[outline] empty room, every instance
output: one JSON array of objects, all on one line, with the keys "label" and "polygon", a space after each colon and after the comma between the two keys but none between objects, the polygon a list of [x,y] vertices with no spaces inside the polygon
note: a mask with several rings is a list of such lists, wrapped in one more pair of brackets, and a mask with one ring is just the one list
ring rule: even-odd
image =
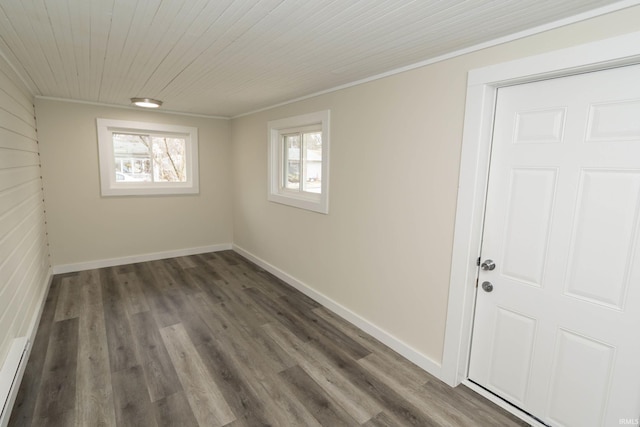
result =
[{"label": "empty room", "polygon": [[640,424],[640,0],[369,0],[0,0],[0,426],[615,426]]}]

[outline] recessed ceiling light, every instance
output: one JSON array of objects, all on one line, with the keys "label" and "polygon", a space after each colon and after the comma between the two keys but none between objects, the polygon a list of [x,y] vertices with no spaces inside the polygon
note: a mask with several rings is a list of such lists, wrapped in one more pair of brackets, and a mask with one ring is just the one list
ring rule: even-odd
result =
[{"label": "recessed ceiling light", "polygon": [[162,105],[162,101],[157,100],[148,98],[131,98],[131,102],[135,105],[140,107],[149,108],[157,108],[161,106]]}]

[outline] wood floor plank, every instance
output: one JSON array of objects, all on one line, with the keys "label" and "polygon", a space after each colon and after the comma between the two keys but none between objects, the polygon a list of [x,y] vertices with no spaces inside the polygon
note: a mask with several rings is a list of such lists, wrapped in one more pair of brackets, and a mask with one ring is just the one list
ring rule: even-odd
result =
[{"label": "wood floor plank", "polygon": [[143,262],[134,264],[134,271],[136,275],[147,290],[151,290],[154,292],[150,294],[144,293],[148,298],[152,297],[156,294],[162,294],[162,292],[173,288],[172,283],[170,278],[168,278],[165,272],[159,272],[158,266],[162,264],[158,261],[153,262]]},{"label": "wood floor plank", "polygon": [[280,375],[292,389],[294,393],[309,410],[314,417],[324,426],[353,426],[361,424],[355,420],[322,389],[300,366],[296,365],[281,372]]},{"label": "wood floor plank", "polygon": [[163,291],[167,291],[172,290],[178,288],[188,289],[188,285],[182,283],[171,275],[167,263],[168,260],[156,260],[147,262],[150,270],[156,280],[157,284]]},{"label": "wood floor plank", "polygon": [[480,397],[476,392],[462,385],[452,388],[439,381],[434,381],[426,384],[425,388],[429,390],[429,395],[431,399],[453,405],[459,410],[465,413],[468,417],[473,419],[475,425],[485,427],[491,427],[497,425],[528,426],[530,425],[511,414],[499,409],[495,404],[488,400]]},{"label": "wood floor plank", "polygon": [[137,353],[143,370],[149,395],[152,402],[156,401],[182,391],[178,377],[160,334],[155,320],[150,312],[142,312],[131,317],[130,322]]},{"label": "wood floor plank", "polygon": [[162,263],[158,263],[158,268],[163,270],[167,276],[171,278],[172,282],[181,287],[181,291],[187,294],[197,293],[202,291],[197,282],[190,279],[187,273],[176,259],[165,259]]},{"label": "wood floor plank", "polygon": [[408,364],[401,363],[383,353],[372,353],[358,360],[358,363],[370,372],[375,373],[379,373],[395,383],[399,384],[406,388],[419,389],[428,382],[422,378],[415,375],[416,367]]},{"label": "wood floor plank", "polygon": [[273,425],[267,407],[262,395],[254,390],[259,386],[253,383],[240,373],[238,368],[215,342],[211,342],[199,344],[196,348],[209,373],[224,395],[229,406],[236,417],[235,421],[230,425],[245,426],[258,426]]},{"label": "wood floor plank", "polygon": [[50,334],[47,354],[42,375],[42,382],[39,388],[34,414],[34,419],[32,423],[37,425],[42,424],[64,425],[63,422],[68,422],[73,419],[75,410],[77,357],[78,351],[78,336],[79,318],[73,318],[54,323]]},{"label": "wood floor plank", "polygon": [[365,332],[324,307],[313,308],[314,314],[329,323],[334,328],[341,331],[366,348],[375,348],[375,353],[388,359],[390,363],[399,364],[399,368],[408,371],[415,381],[422,383],[436,379],[434,376],[423,370],[396,352]]},{"label": "wood floor plank", "polygon": [[215,259],[220,259],[224,260],[224,262],[230,266],[234,266],[239,264],[239,263],[238,259],[234,256],[236,254],[232,251],[222,251],[215,253]]},{"label": "wood floor plank", "polygon": [[287,293],[287,291],[278,286],[274,283],[262,283],[253,276],[250,271],[247,271],[246,264],[238,261],[231,255],[228,252],[234,253],[231,251],[216,252],[216,257],[206,261],[219,273],[226,283],[234,283],[235,287],[239,287],[242,289],[259,287],[263,293],[276,298]]},{"label": "wood floor plank", "polygon": [[246,364],[259,365],[264,372],[271,373],[276,373],[294,365],[293,359],[258,327],[248,332],[234,321],[234,317],[221,307],[217,310],[212,310],[206,300],[195,295],[190,299],[191,305],[215,334],[217,340],[228,343],[227,348],[231,351],[235,351],[241,356],[255,354],[260,354],[261,358],[246,360]]},{"label": "wood floor plank", "polygon": [[350,338],[345,334],[317,316],[312,311],[308,312],[291,303],[288,297],[284,295],[274,298],[263,293],[259,290],[254,288],[249,288],[244,291],[250,295],[259,306],[268,311],[299,338],[304,341],[317,340],[322,337],[336,343],[345,351],[349,352],[350,357],[358,359],[371,353],[371,351]]},{"label": "wood floor plank", "polygon": [[[224,360],[225,372],[234,378],[237,383],[228,387],[237,387],[242,390],[243,404],[252,402],[252,406],[240,412],[243,416],[238,418],[236,425],[243,425],[242,421],[247,421],[247,426],[260,425],[288,426],[293,425],[319,425],[317,421],[301,402],[286,388],[283,380],[279,378],[274,370],[272,363],[257,355],[262,353],[247,348],[247,341],[233,333],[229,334],[226,327],[226,320],[209,316],[201,312],[202,322],[208,326],[203,330],[202,325],[191,320],[190,334],[196,334],[200,352],[207,351],[218,356],[218,360]],[[211,339],[207,334],[213,332],[215,338]],[[207,356],[203,355],[203,359],[211,361]],[[196,313],[200,312],[196,305]],[[221,386],[229,381],[225,381]]]},{"label": "wood floor plank", "polygon": [[182,322],[210,375],[223,394],[236,419],[231,425],[242,426],[262,426],[271,424],[266,414],[265,402],[255,390],[256,386],[241,372],[242,368],[234,361],[232,356],[225,351],[221,342],[195,311],[188,311],[182,314]]},{"label": "wood floor plank", "polygon": [[371,350],[352,339],[340,329],[336,328],[322,318],[317,316],[313,311],[302,309],[296,304],[296,300],[287,296],[282,296],[280,299],[285,307],[290,307],[300,319],[305,319],[307,324],[312,325],[312,329],[316,332],[314,336],[318,336],[318,333],[322,335],[339,346],[350,355],[353,359],[359,359],[371,354]]},{"label": "wood floor plank", "polygon": [[364,427],[398,427],[398,421],[390,418],[386,413],[383,412],[378,414],[374,417],[361,425]]},{"label": "wood floor plank", "polygon": [[215,258],[215,255],[211,254],[200,254],[192,257],[196,266],[207,271],[209,278],[214,281],[218,281],[223,280],[223,278],[209,261]]},{"label": "wood floor plank", "polygon": [[281,310],[275,299],[270,298],[258,289],[250,288],[245,290],[246,294],[250,296],[258,307],[265,313],[272,318],[277,320],[304,342],[310,341],[314,335],[304,323],[288,309]]},{"label": "wood floor plank", "polygon": [[54,320],[59,321],[78,317],[80,313],[80,291],[79,274],[63,278],[60,287],[60,292]]},{"label": "wood floor plank", "polygon": [[117,426],[124,427],[153,427],[157,426],[155,419],[153,407],[146,389],[144,374],[141,366],[133,366],[133,367],[115,372],[112,375],[114,402]]},{"label": "wood floor plank", "polygon": [[399,395],[404,397],[408,402],[423,413],[428,415],[439,425],[471,425],[474,421],[468,418],[452,405],[443,405],[430,399],[423,384],[410,378],[401,371],[397,370],[395,365],[390,365],[376,355],[373,354],[365,358],[358,360],[358,364],[366,369],[369,374],[385,384]]},{"label": "wood floor plank", "polygon": [[186,269],[185,271],[188,276],[189,280],[194,282],[202,291],[208,293],[211,298],[216,302],[224,302],[229,300],[229,296],[227,291],[223,287],[216,283],[219,279],[217,280],[212,277],[211,272],[201,265],[198,265],[194,267]]},{"label": "wood floor plank", "polygon": [[139,279],[135,272],[128,272],[123,274],[119,274],[117,278],[117,283],[119,287],[119,292],[123,297],[125,305],[125,310],[130,317],[136,314],[150,311],[149,304],[148,304]]},{"label": "wood floor plank", "polygon": [[185,396],[184,392],[181,391],[153,402],[153,410],[156,422],[159,427],[175,427],[179,425],[181,427],[198,427],[198,423]]},{"label": "wood floor plank", "polygon": [[115,412],[108,350],[101,290],[97,271],[93,270],[81,273],[83,280],[80,296],[79,337],[76,388],[76,425],[81,426],[106,426],[115,425]]},{"label": "wood floor plank", "polygon": [[180,265],[181,268],[186,269],[191,268],[196,266],[196,263],[192,256],[184,256],[180,257],[174,258],[176,262]]},{"label": "wood floor plank", "polygon": [[164,269],[159,269],[157,263],[141,263],[136,265],[136,269],[135,273],[139,280],[148,305],[156,320],[159,327],[166,327],[180,322],[180,307],[182,304],[179,293],[180,289],[174,286],[172,279]]},{"label": "wood floor plank", "polygon": [[160,329],[160,333],[175,367],[192,410],[200,425],[222,426],[234,420],[235,416],[229,407],[224,397],[217,386],[213,381],[199,355],[182,324],[177,324]]},{"label": "wood floor plank", "polygon": [[428,426],[436,426],[439,424],[428,414],[423,412],[407,400],[406,396],[402,396],[386,383],[371,374],[362,367],[353,359],[339,347],[335,345],[330,341],[323,337],[321,339],[310,341],[309,345],[324,354],[341,372],[349,381],[361,389],[365,391],[372,397],[381,404],[389,416],[397,416],[398,418],[406,420],[413,425]]},{"label": "wood floor plank", "polygon": [[267,381],[262,382],[260,391],[264,391],[263,398],[268,404],[268,416],[273,420],[270,424],[276,426],[307,426],[311,427],[318,426],[322,426],[319,422],[301,401],[300,396],[297,395],[287,386],[286,381],[276,374],[272,374]]},{"label": "wood floor plank", "polygon": [[287,350],[298,366],[304,369],[306,373],[354,419],[362,424],[382,411],[384,409],[376,401],[351,383],[341,374],[339,369],[325,358],[320,352],[314,351],[314,348],[302,342],[294,335],[277,323],[271,323],[262,326],[266,332],[278,345]]},{"label": "wood floor plank", "polygon": [[99,270],[99,277],[103,299],[103,305],[109,352],[110,366],[111,372],[116,372],[122,370],[131,368],[139,365],[138,357],[135,352],[135,345],[126,313],[122,296],[119,291],[115,269],[111,268],[104,268]]},{"label": "wood floor plank", "polygon": [[227,311],[231,311],[236,314],[236,318],[245,326],[255,328],[272,320],[269,312],[264,310],[261,306],[257,305],[251,296],[241,288],[235,287],[229,284],[223,284],[223,282],[215,282],[226,296],[226,300],[220,303],[220,307]]}]

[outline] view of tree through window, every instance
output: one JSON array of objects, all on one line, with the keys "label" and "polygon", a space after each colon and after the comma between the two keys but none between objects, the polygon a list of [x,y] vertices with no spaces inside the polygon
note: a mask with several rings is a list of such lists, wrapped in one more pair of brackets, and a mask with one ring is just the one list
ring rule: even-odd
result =
[{"label": "view of tree through window", "polygon": [[315,131],[313,132],[300,132],[283,135],[284,148],[283,153],[285,157],[284,166],[284,187],[289,190],[293,190],[317,193],[321,193],[321,186],[322,178],[321,174],[322,168],[322,132]]},{"label": "view of tree through window", "polygon": [[186,142],[184,137],[174,136],[117,133],[113,132],[113,141],[116,181],[121,182],[131,181],[144,182],[186,182],[186,159],[185,154]]}]

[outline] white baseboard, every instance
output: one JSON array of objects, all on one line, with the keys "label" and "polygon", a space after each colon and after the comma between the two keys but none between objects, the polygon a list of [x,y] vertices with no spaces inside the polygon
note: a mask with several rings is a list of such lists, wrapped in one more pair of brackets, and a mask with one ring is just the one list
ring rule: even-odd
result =
[{"label": "white baseboard", "polygon": [[49,269],[43,288],[40,293],[38,300],[38,306],[30,321],[28,330],[26,336],[13,339],[11,348],[0,372],[0,405],[2,405],[0,415],[0,427],[6,427],[9,421],[10,417],[30,355],[32,344],[35,338],[46,300],[51,284],[53,276],[53,272]]},{"label": "white baseboard", "polygon": [[107,267],[157,260],[176,257],[185,256],[232,249],[232,243],[221,244],[159,252],[99,260],[71,264],[55,265],[53,268],[53,273],[56,274],[68,273]]},{"label": "white baseboard", "polygon": [[234,244],[233,250],[261,267],[314,300],[326,308],[367,333],[383,343],[407,359],[437,378],[443,380],[443,374],[441,364],[424,355],[381,328],[365,319],[344,306],[321,293],[276,267],[246,250]]}]

